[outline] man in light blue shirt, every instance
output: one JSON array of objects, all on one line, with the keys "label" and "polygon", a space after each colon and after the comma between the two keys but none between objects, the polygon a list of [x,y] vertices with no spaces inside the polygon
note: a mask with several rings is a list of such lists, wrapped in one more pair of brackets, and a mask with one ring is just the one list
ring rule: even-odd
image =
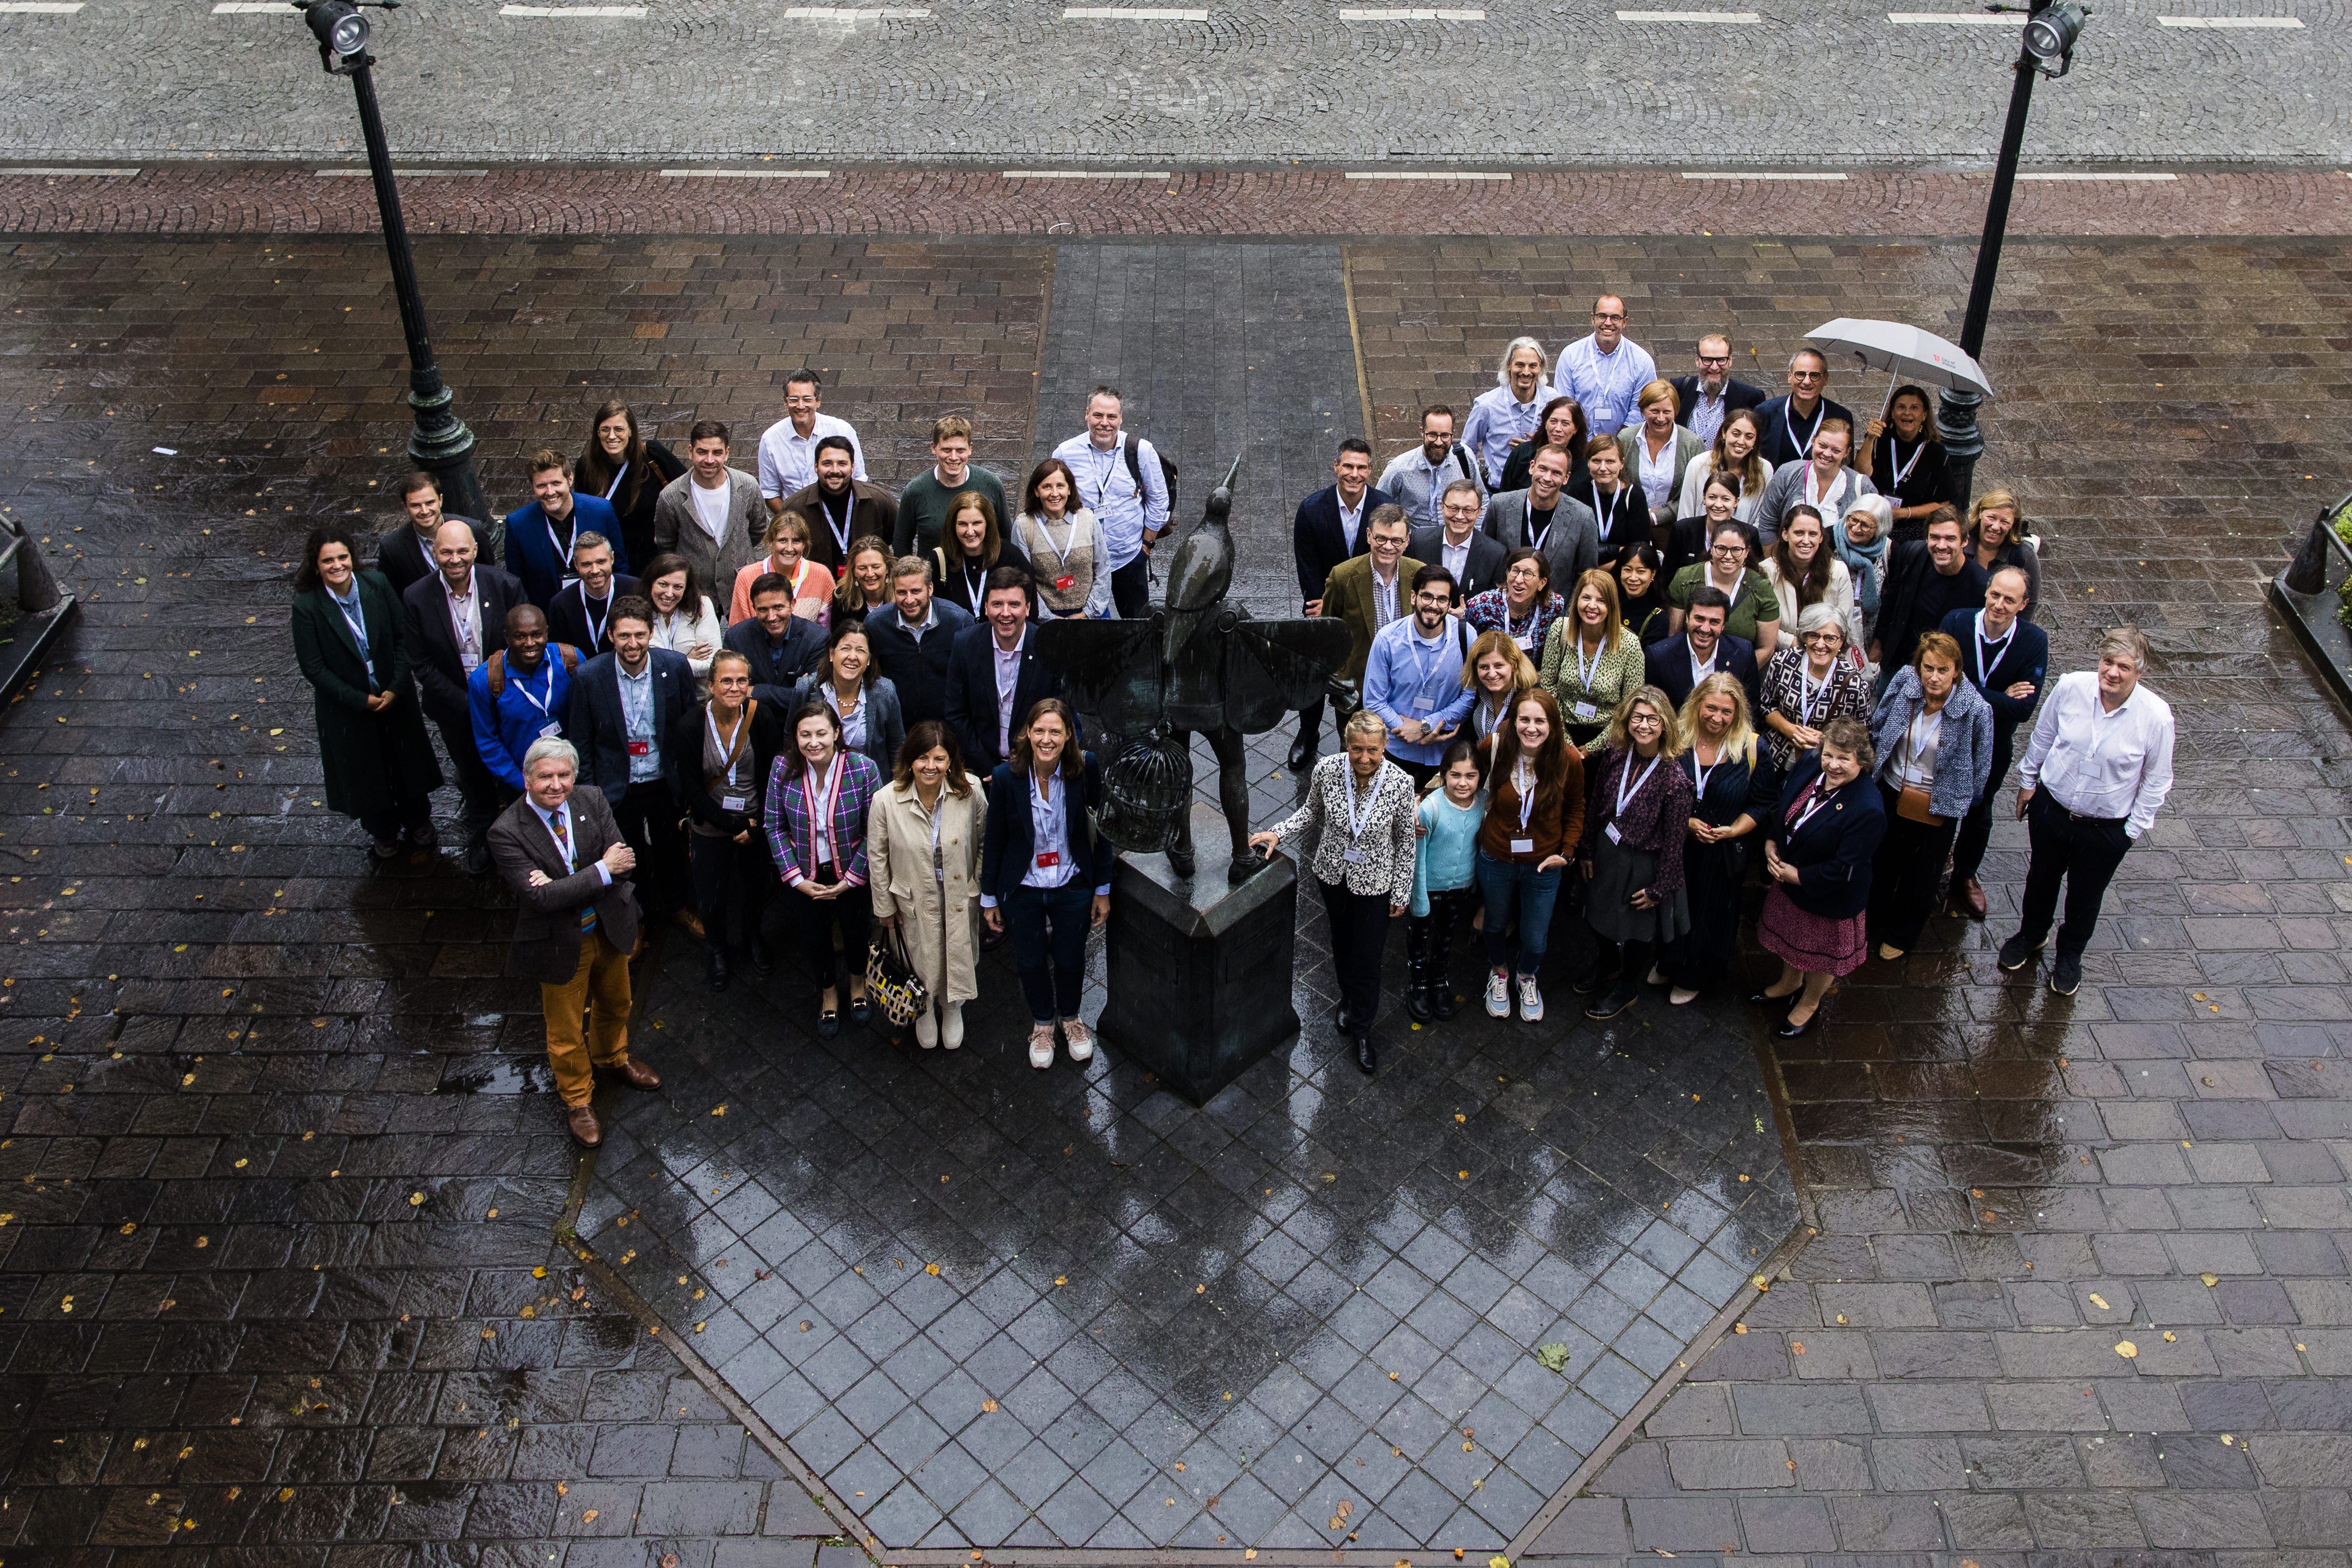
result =
[{"label": "man in light blue shirt", "polygon": [[1558,394],[1574,397],[1584,411],[1591,437],[1612,437],[1636,416],[1641,390],[1658,376],[1654,361],[1647,352],[1623,335],[1628,314],[1622,299],[1611,294],[1598,298],[1592,314],[1593,332],[1564,347],[1556,364],[1555,384]]},{"label": "man in light blue shirt", "polygon": [[1149,555],[1153,543],[1170,521],[1170,495],[1159,455],[1147,439],[1124,434],[1122,396],[1115,387],[1100,384],[1090,396],[1086,409],[1087,432],[1061,443],[1053,455],[1069,466],[1078,483],[1078,502],[1092,510],[1101,524],[1115,605],[1121,618],[1138,618],[1148,612],[1150,601]]},{"label": "man in light blue shirt", "polygon": [[1364,675],[1364,705],[1388,726],[1387,755],[1422,785],[1426,785],[1475,700],[1475,690],[1461,679],[1472,637],[1463,622],[1449,614],[1457,584],[1443,565],[1424,565],[1413,577],[1413,614],[1386,625],[1373,638]]},{"label": "man in light blue shirt", "polygon": [[1498,488],[1512,449],[1537,433],[1541,405],[1545,398],[1546,356],[1538,340],[1524,335],[1512,341],[1507,347],[1496,374],[1496,386],[1477,396],[1463,430],[1463,441],[1484,469],[1484,488],[1490,493]]},{"label": "man in light blue shirt", "polygon": [[1441,499],[1448,485],[1461,479],[1478,489],[1478,463],[1454,437],[1454,414],[1449,405],[1433,405],[1422,411],[1422,445],[1393,458],[1381,477],[1379,489],[1403,509],[1415,530],[1442,526]]}]

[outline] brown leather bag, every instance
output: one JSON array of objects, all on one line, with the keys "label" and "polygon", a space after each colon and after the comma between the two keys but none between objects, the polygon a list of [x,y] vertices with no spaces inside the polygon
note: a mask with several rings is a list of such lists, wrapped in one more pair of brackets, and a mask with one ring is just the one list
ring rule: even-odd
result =
[{"label": "brown leather bag", "polygon": [[1925,788],[1906,784],[1901,789],[1897,808],[1897,816],[1933,827],[1948,826],[1949,819],[1933,813],[1930,809],[1930,795]]}]

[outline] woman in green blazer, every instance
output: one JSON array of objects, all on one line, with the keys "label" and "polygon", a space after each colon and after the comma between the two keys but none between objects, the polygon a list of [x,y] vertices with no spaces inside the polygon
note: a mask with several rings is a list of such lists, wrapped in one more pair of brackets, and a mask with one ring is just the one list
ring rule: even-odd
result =
[{"label": "woman in green blazer", "polygon": [[443,782],[419,706],[403,637],[403,608],[388,580],[375,571],[359,571],[352,536],[342,527],[329,525],[311,531],[298,576],[291,622],[299,668],[314,689],[315,722],[329,808],[357,818],[369,834],[378,860],[397,857],[404,833],[413,846],[430,848],[438,841],[430,821],[430,792]]}]

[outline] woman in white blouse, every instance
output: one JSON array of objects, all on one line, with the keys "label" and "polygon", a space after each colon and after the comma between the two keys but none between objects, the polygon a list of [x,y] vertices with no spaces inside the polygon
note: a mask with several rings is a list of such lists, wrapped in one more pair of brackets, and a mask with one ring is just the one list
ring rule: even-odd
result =
[{"label": "woman in white blouse", "polygon": [[652,646],[686,656],[698,680],[707,680],[713,658],[722,645],[724,629],[710,598],[688,561],[679,553],[656,555],[645,568],[644,584],[654,607]]},{"label": "woman in white blouse", "polygon": [[1675,423],[1679,409],[1679,396],[1669,381],[1652,380],[1640,393],[1641,424],[1621,429],[1617,437],[1628,481],[1642,489],[1654,525],[1671,524],[1678,514],[1678,503],[1688,472],[1706,451],[1696,434]]},{"label": "woman in white blouse", "polygon": [[1757,452],[1761,431],[1751,411],[1743,409],[1727,415],[1711,448],[1692,460],[1685,473],[1677,511],[1677,518],[1697,517],[1705,511],[1704,494],[1708,479],[1719,472],[1732,479],[1738,499],[1735,514],[1742,521],[1753,521],[1753,513],[1775,471],[1774,466]]}]

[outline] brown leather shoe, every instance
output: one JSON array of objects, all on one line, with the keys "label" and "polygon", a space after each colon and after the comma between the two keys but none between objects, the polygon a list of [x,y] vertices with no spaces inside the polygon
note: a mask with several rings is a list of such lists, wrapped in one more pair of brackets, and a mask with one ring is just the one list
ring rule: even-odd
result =
[{"label": "brown leather shoe", "polygon": [[1988,900],[1980,883],[1974,876],[1958,879],[1952,889],[1950,901],[1953,910],[1969,919],[1982,921],[1988,917]]},{"label": "brown leather shoe", "polygon": [[591,1107],[583,1105],[570,1110],[568,1115],[569,1131],[575,1142],[587,1148],[596,1148],[601,1142],[601,1128]]},{"label": "brown leather shoe", "polygon": [[706,931],[703,923],[696,913],[690,910],[681,908],[672,914],[672,922],[698,940],[706,940]]},{"label": "brown leather shoe", "polygon": [[658,1089],[662,1080],[655,1070],[631,1059],[620,1063],[615,1069],[623,1079],[632,1087],[643,1090]]}]

